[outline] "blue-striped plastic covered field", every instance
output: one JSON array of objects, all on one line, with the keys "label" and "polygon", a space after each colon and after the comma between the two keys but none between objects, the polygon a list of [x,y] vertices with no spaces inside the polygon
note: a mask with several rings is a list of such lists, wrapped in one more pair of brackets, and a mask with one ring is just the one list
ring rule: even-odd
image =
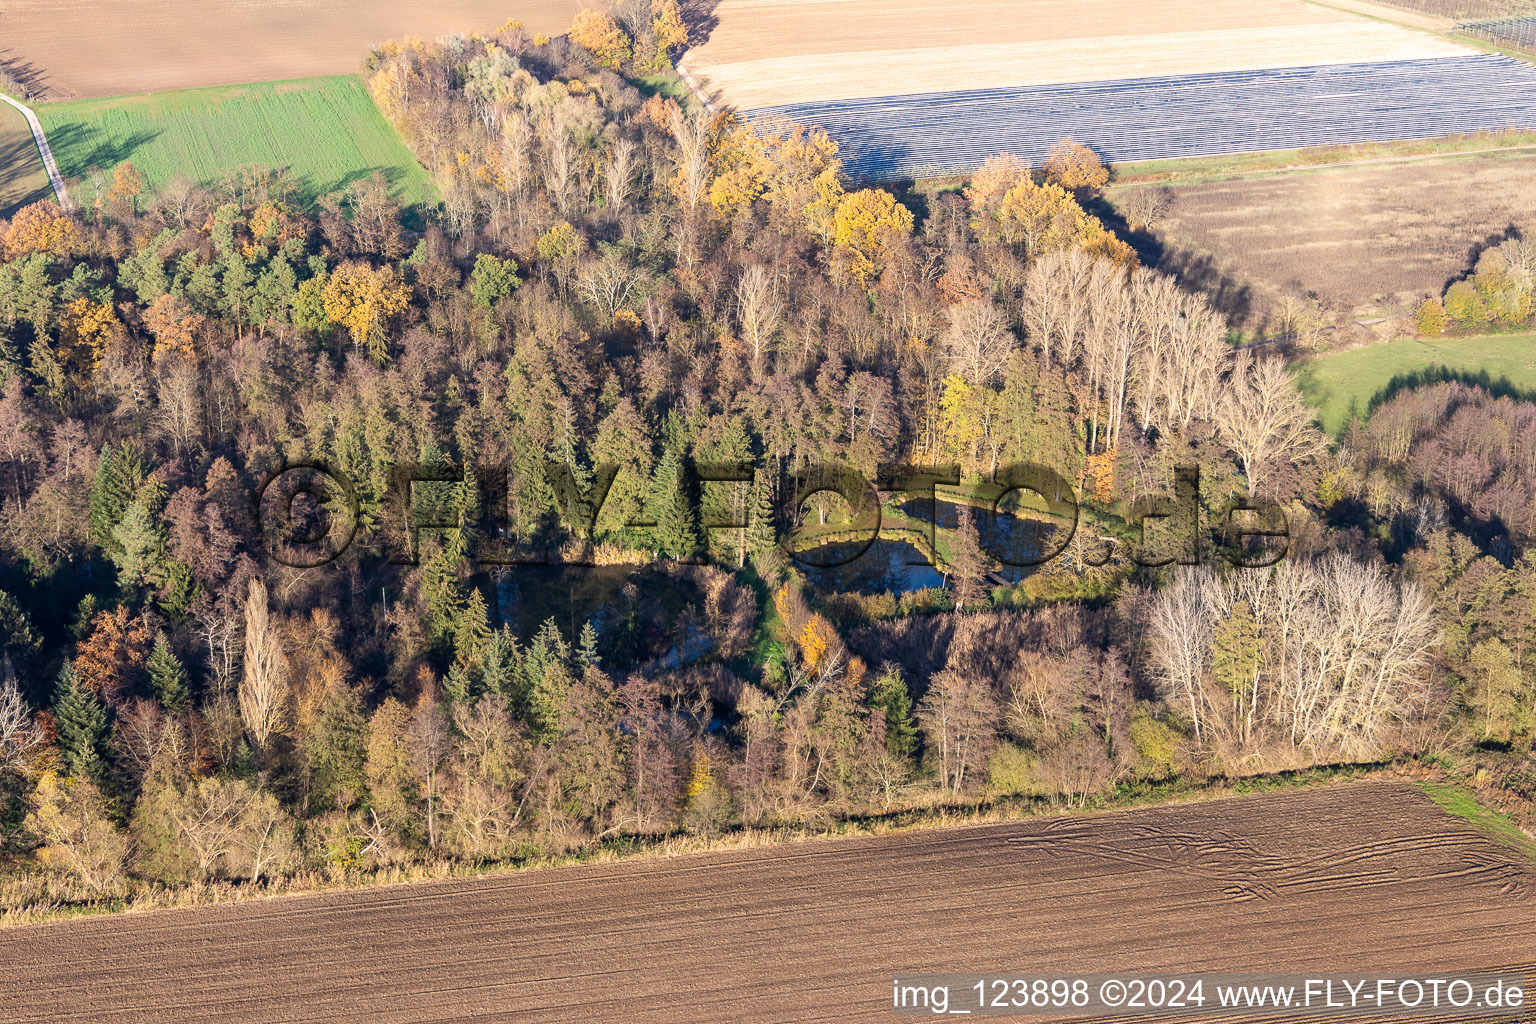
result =
[{"label": "blue-striped plastic covered field", "polygon": [[1464,56],[901,95],[765,107],[747,112],[752,121],[781,116],[802,124],[822,126],[839,143],[847,170],[854,177],[872,181],[970,171],[992,154],[1006,151],[1039,164],[1052,145],[1067,135],[1091,147],[1108,161],[1118,162],[1432,137],[1515,128],[1536,128],[1536,66],[1498,55]]}]

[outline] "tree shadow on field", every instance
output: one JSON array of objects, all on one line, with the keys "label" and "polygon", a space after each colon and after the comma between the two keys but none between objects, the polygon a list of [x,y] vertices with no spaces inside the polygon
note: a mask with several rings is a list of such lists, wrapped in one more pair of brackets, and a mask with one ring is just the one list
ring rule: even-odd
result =
[{"label": "tree shadow on field", "polygon": [[688,30],[688,42],[690,47],[699,46],[706,42],[719,22],[715,12],[720,0],[685,0],[680,5],[681,13]]},{"label": "tree shadow on field", "polygon": [[1475,270],[1482,255],[1489,250],[1496,248],[1507,241],[1518,240],[1523,237],[1520,227],[1512,222],[1501,229],[1490,233],[1481,240],[1474,243],[1468,248],[1464,265],[1464,271],[1445,281],[1441,289],[1442,294],[1453,284],[1471,275]]},{"label": "tree shadow on field", "polygon": [[[0,145],[0,219],[11,217],[19,208],[53,196],[52,188],[42,170],[42,164],[30,134],[25,133]],[[25,186],[21,183],[31,177],[34,183]]]},{"label": "tree shadow on field", "polygon": [[1453,369],[1442,364],[1396,375],[1370,398],[1365,412],[1367,417],[1400,393],[1443,383],[1456,382],[1481,388],[1494,398],[1509,398],[1516,401],[1536,403],[1536,390],[1519,387],[1505,375],[1495,378],[1487,370],[1471,371]]},{"label": "tree shadow on field", "polygon": [[1254,301],[1251,287],[1237,280],[1219,267],[1211,256],[1181,249],[1165,248],[1155,268],[1174,277],[1182,287],[1204,294],[1214,308],[1235,325],[1249,322],[1254,310]]},{"label": "tree shadow on field", "polygon": [[[11,49],[0,50],[0,73],[20,83],[27,91],[29,98],[35,99],[45,97],[49,88],[47,75],[34,63],[24,58]],[[3,32],[3,21],[0,21],[0,32]]]},{"label": "tree shadow on field", "polygon": [[1094,195],[1081,200],[1085,211],[1096,217],[1113,233],[1132,247],[1142,265],[1173,276],[1184,288],[1204,294],[1215,308],[1234,324],[1247,323],[1253,312],[1253,297],[1251,287],[1237,280],[1217,266],[1212,257],[1169,246],[1149,229],[1132,230],[1121,211],[1103,195]]},{"label": "tree shadow on field", "polygon": [[436,205],[430,198],[409,202],[403,192],[404,172],[397,166],[355,168],[335,177],[317,177],[313,175],[293,175],[296,191],[296,197],[306,212],[313,214],[321,197],[343,191],[358,182],[366,180],[377,172],[385,179],[391,199],[401,204],[402,226],[408,231],[420,231],[426,228],[428,211]]},{"label": "tree shadow on field", "polygon": [[89,167],[110,169],[127,160],[131,160],[136,151],[154,141],[159,135],[160,131],[139,131],[123,136],[110,135],[82,122],[71,122],[55,126],[44,125],[48,141],[58,163],[61,174],[68,178],[80,175]]},{"label": "tree shadow on field", "polygon": [[1141,263],[1146,267],[1158,269],[1164,256],[1165,247],[1161,239],[1148,230],[1133,230],[1119,209],[1105,195],[1099,194],[1080,199],[1080,203],[1086,212],[1096,217],[1113,233],[1132,247]]}]

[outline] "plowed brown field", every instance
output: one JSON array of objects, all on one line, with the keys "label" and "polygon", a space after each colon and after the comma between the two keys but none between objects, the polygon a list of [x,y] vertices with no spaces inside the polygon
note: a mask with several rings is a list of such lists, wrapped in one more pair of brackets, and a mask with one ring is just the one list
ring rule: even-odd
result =
[{"label": "plowed brown field", "polygon": [[662,859],[35,926],[0,933],[0,1020],[110,1022],[705,1021],[888,1021],[891,973],[965,971],[1339,971],[1405,974],[1497,967],[1536,962],[1536,873],[1409,787],[1362,783],[1202,804]]},{"label": "plowed brown field", "polygon": [[0,4],[0,63],[25,79],[48,99],[79,98],[357,72],[368,46],[410,34],[429,40],[452,32],[491,31],[511,17],[523,22],[531,33],[559,34],[567,30],[577,8],[573,0],[431,0],[190,0],[3,0]]}]

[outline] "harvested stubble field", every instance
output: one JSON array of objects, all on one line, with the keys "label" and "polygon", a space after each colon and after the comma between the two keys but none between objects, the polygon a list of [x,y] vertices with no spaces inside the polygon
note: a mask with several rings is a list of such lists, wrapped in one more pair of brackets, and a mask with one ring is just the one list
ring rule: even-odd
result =
[{"label": "harvested stubble field", "polygon": [[[1531,231],[1533,212],[1528,198],[1536,175],[1536,150],[1510,150],[1481,154],[1299,170],[1172,186],[1173,205],[1154,230],[1165,251],[1164,268],[1183,274],[1190,284],[1245,296],[1232,311],[1257,328],[1281,295],[1313,293],[1342,314],[1405,313],[1470,268],[1480,247],[1513,229]],[[1135,186],[1108,191],[1110,204],[1122,207]]]},{"label": "harvested stubble field", "polygon": [[566,31],[577,7],[573,0],[432,0],[231,0],[215,3],[204,0],[6,0],[0,7],[0,61],[48,99],[78,98],[355,72],[369,45],[408,35],[429,39],[457,32],[488,31],[512,17],[523,22],[530,32],[554,35]]},{"label": "harvested stubble field", "polygon": [[1161,0],[1153,4],[1142,0],[938,0],[896,5],[877,0],[724,0],[711,12],[715,23],[706,42],[689,51],[684,63],[705,90],[742,109],[821,101],[988,88],[1466,55],[1473,51],[1435,37],[1300,0]]},{"label": "harvested stubble field", "polygon": [[177,911],[71,921],[0,932],[0,1016],[8,1022],[257,1021],[397,1022],[414,1021],[771,1021],[888,1020],[892,972],[1341,970],[1403,975],[1536,965],[1536,872],[1406,784],[1368,782],[1182,806],[801,844]]}]

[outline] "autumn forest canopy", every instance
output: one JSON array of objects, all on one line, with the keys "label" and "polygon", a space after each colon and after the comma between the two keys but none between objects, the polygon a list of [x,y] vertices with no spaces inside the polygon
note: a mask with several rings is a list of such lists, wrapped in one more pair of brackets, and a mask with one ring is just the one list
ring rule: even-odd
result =
[{"label": "autumn forest canopy", "polygon": [[[281,173],[249,167],[216,188],[145,188],[130,162],[104,170],[98,203],[74,214],[41,202],[0,223],[0,837],[7,908],[138,898],[161,883],[274,883],[282,878],[366,876],[421,865],[519,862],[632,838],[812,822],[1008,795],[1079,804],[1139,787],[1404,756],[1482,765],[1512,802],[1536,796],[1536,773],[1516,756],[1536,726],[1536,405],[1453,380],[1398,392],[1333,440],[1319,432],[1279,351],[1237,349],[1212,302],[1151,269],[1089,209],[1108,175],[1093,154],[1065,139],[1042,168],[995,156],[960,190],[921,196],[849,182],[825,132],[791,124],[745,124],[636,87],[639,76],[665,70],[688,36],[673,0],[582,13],[569,38],[536,40],[513,22],[491,35],[386,44],[367,57],[367,89],[437,185],[442,204],[408,227],[380,176],[299,206]],[[919,549],[935,579],[905,588],[838,587],[808,569],[779,542],[797,528],[840,544],[853,512],[835,499],[789,500],[796,473],[833,463],[875,482],[897,465],[954,477]],[[1081,508],[1076,533],[1047,566],[1008,576],[983,540],[1001,466],[1039,465],[1069,484]],[[1179,467],[1199,467],[1199,491],[1153,528],[1161,543],[1217,549],[1233,502],[1267,501],[1287,522],[1286,557],[1263,569],[1214,560],[1150,567],[1128,557],[1145,510],[1179,494]],[[330,563],[298,566],[258,523],[258,489],[287,466],[334,466],[355,488],[279,494],[299,536],[356,538]],[[1474,318],[1492,302],[1470,284],[1424,315]],[[882,494],[892,524],[923,537],[922,510],[894,490]],[[538,566],[489,565],[475,555],[489,545],[548,555]],[[756,466],[750,480],[701,480],[700,465]],[[404,464],[444,471],[401,492],[393,471]],[[492,517],[478,465],[506,470]]]}]

